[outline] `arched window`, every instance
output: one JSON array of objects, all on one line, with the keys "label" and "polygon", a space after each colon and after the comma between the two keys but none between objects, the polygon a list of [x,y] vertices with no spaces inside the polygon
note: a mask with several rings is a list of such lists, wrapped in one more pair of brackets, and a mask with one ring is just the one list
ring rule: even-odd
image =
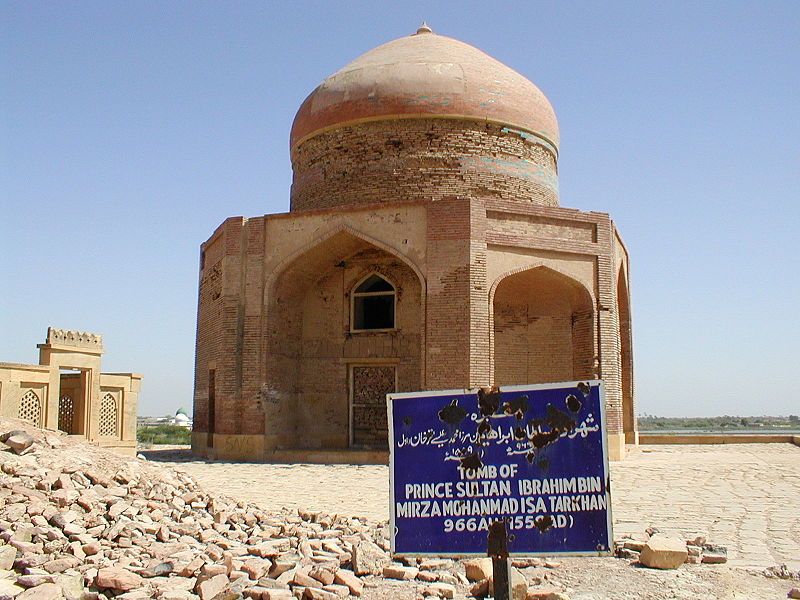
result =
[{"label": "arched window", "polygon": [[39,397],[33,390],[28,390],[20,400],[18,418],[31,422],[34,426],[41,427],[41,403]]},{"label": "arched window", "polygon": [[363,280],[354,290],[352,297],[352,331],[387,330],[395,328],[395,313],[396,291],[393,285],[377,274],[372,274]]},{"label": "arched window", "polygon": [[100,436],[109,437],[113,437],[117,435],[117,423],[118,413],[116,400],[112,394],[106,393],[102,398],[100,406],[98,427]]}]

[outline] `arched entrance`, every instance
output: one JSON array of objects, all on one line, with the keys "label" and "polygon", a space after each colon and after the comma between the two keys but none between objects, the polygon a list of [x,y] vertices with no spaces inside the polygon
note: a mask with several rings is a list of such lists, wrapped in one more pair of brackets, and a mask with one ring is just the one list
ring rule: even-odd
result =
[{"label": "arched entrance", "polygon": [[268,287],[265,359],[266,380],[270,382],[269,396],[274,400],[267,406],[265,430],[275,447],[297,449],[356,447],[374,449],[387,449],[385,393],[418,389],[422,386],[422,342],[423,338],[422,281],[416,270],[400,256],[348,230],[342,230],[326,238],[291,260]]},{"label": "arched entrance", "polygon": [[584,286],[575,280],[544,266],[540,266],[506,276],[496,287],[493,298],[493,335],[494,381],[495,385],[513,385],[590,379],[594,377],[593,369],[595,354],[594,314],[591,296]]}]

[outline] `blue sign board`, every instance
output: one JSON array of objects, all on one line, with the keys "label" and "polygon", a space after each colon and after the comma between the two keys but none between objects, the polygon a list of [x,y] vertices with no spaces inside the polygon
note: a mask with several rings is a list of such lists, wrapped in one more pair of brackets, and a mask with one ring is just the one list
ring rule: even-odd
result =
[{"label": "blue sign board", "polygon": [[465,390],[388,394],[391,476],[392,552],[397,554],[486,555],[488,528],[493,521],[506,520],[510,554],[538,555],[608,555],[612,541],[608,466],[604,420],[604,397],[602,381],[564,383]]}]

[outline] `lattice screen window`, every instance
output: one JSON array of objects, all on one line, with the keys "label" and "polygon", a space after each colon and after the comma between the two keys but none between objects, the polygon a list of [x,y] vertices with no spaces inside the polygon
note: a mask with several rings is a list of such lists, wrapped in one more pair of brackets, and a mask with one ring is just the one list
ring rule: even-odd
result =
[{"label": "lattice screen window", "polygon": [[19,408],[19,418],[30,422],[37,427],[41,426],[41,403],[38,395],[32,390],[28,390],[23,396],[20,401]]},{"label": "lattice screen window", "polygon": [[117,401],[111,393],[106,393],[101,400],[99,416],[99,435],[106,437],[117,437]]},{"label": "lattice screen window", "polygon": [[357,446],[384,447],[388,446],[388,424],[385,394],[395,392],[396,371],[394,366],[375,366],[352,366],[352,410],[353,444]]},{"label": "lattice screen window", "polygon": [[63,396],[59,402],[59,408],[58,429],[68,433],[73,433],[73,427],[75,412],[75,405],[73,399],[67,396]]}]

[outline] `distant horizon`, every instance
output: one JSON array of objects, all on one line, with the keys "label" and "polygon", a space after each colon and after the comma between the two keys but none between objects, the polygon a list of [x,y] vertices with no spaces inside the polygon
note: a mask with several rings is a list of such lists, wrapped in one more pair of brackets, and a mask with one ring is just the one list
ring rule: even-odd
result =
[{"label": "distant horizon", "polygon": [[636,418],[654,418],[677,419],[703,419],[726,418],[735,418],[739,419],[743,418],[768,419],[789,419],[790,417],[800,415],[800,411],[798,411],[798,415],[792,414],[781,415],[779,414],[761,415],[747,414],[737,415],[731,414],[709,415],[700,416],[696,415],[680,415],[676,416],[668,415],[638,414]]}]

